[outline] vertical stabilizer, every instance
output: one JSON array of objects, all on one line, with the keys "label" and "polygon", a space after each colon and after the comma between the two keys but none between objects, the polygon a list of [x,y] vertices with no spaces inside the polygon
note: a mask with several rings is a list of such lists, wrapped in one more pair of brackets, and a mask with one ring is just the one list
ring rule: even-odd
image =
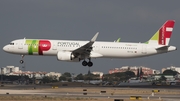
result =
[{"label": "vertical stabilizer", "polygon": [[145,43],[159,45],[164,45],[168,46],[168,45],[170,41],[171,36],[175,22],[174,20],[167,20],[157,32],[153,35],[151,39],[147,42]]}]

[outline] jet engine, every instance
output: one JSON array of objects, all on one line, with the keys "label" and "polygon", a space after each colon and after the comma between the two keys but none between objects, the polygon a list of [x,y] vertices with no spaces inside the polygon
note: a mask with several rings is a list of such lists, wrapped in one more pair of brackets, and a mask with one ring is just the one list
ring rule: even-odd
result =
[{"label": "jet engine", "polygon": [[81,60],[78,58],[74,58],[74,56],[71,52],[65,51],[59,51],[57,54],[57,59],[61,61],[75,62],[79,62]]}]

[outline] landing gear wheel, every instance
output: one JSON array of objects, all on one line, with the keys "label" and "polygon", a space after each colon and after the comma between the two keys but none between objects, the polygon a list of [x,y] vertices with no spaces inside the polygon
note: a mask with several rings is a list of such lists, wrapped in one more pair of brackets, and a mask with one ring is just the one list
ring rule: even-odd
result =
[{"label": "landing gear wheel", "polygon": [[87,61],[83,61],[82,64],[83,66],[87,66],[88,65]]},{"label": "landing gear wheel", "polygon": [[20,60],[20,63],[23,64],[25,62],[22,60]]},{"label": "landing gear wheel", "polygon": [[93,65],[93,64],[90,60],[87,65],[90,67],[94,66]]}]

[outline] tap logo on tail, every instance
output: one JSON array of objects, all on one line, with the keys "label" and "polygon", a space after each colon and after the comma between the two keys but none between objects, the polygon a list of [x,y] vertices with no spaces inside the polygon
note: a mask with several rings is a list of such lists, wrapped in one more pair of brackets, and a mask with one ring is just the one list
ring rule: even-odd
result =
[{"label": "tap logo on tail", "polygon": [[147,42],[145,42],[149,44],[164,45],[168,45],[169,44],[173,29],[175,22],[174,20],[170,20],[166,21],[158,31],[153,35],[151,39]]},{"label": "tap logo on tail", "polygon": [[159,32],[159,39],[158,43],[161,45],[168,45],[170,40],[170,36],[171,37],[174,25],[175,22],[172,20],[167,21],[160,29]]}]

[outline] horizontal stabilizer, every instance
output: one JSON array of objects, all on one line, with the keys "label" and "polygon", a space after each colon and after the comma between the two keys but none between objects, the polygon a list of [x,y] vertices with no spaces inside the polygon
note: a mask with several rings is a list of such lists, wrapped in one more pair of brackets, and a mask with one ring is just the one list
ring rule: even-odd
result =
[{"label": "horizontal stabilizer", "polygon": [[160,46],[155,48],[157,49],[155,50],[161,50],[166,49],[170,46]]}]

